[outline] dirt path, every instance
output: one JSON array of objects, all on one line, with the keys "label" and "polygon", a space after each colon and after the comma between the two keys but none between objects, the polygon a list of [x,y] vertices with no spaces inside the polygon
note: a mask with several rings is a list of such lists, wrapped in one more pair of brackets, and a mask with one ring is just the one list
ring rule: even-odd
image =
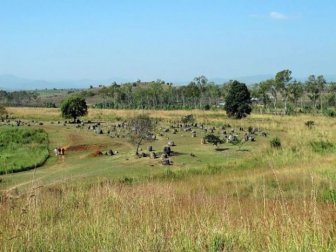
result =
[{"label": "dirt path", "polygon": [[[13,184],[6,188],[0,189],[0,192],[10,193],[12,191],[27,186],[30,184],[34,187],[41,181],[56,174],[58,174],[69,167],[69,164],[74,163],[76,160],[88,158],[89,156],[102,148],[106,147],[107,143],[110,139],[106,136],[99,136],[98,138],[94,138],[92,132],[85,132],[74,129],[67,130],[60,127],[50,126],[45,126],[44,128],[48,133],[50,142],[48,147],[52,150],[60,145],[66,149],[65,156],[59,156],[57,161],[55,159],[53,151],[50,154],[51,156],[47,163],[43,166],[29,171],[4,175],[3,178],[6,179],[13,180]],[[14,182],[17,178],[21,181]],[[22,182],[22,178],[27,181]]]}]

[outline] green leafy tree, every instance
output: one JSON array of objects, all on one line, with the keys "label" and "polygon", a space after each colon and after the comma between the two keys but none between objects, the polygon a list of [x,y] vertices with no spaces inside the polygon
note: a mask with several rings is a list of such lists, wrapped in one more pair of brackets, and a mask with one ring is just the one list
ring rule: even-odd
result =
[{"label": "green leafy tree", "polygon": [[73,118],[75,122],[78,117],[87,115],[88,113],[88,108],[85,99],[81,97],[77,96],[70,96],[70,97],[63,101],[61,105],[61,112],[63,117],[66,118]]},{"label": "green leafy tree", "polygon": [[323,93],[326,87],[327,82],[322,74],[317,77],[317,81],[320,94],[320,107],[322,113],[323,110]]},{"label": "green leafy tree", "polygon": [[[290,100],[297,106],[299,99],[303,96],[304,92],[304,88],[301,82],[293,81],[295,82],[290,83],[288,87],[290,96]],[[302,108],[302,103],[301,106]]]},{"label": "green leafy tree", "polygon": [[336,82],[331,82],[328,87],[328,92],[330,96],[329,100],[329,104],[332,106],[335,106],[336,108]]},{"label": "green leafy tree", "polygon": [[203,75],[200,76],[196,77],[195,77],[192,83],[193,83],[198,87],[200,94],[199,104],[199,108],[202,108],[203,106],[204,95],[207,88],[208,83],[208,79]]},{"label": "green leafy tree", "polygon": [[257,97],[260,98],[263,104],[264,110],[269,102],[270,102],[269,93],[271,89],[273,84],[273,80],[265,80],[267,81],[263,81],[258,84],[255,91]]},{"label": "green leafy tree", "polygon": [[230,86],[230,88],[226,97],[224,109],[225,109],[228,116],[233,118],[240,119],[245,117],[250,114],[252,110],[251,105],[251,98],[250,93],[246,85],[237,81],[233,81]]},{"label": "green leafy tree", "polygon": [[322,101],[323,103],[322,97],[322,93],[325,88],[326,82],[326,81],[322,75],[315,77],[315,75],[311,75],[308,78],[307,82],[306,80],[306,89],[308,93],[308,96],[311,100],[315,109],[317,108],[317,101],[320,100],[320,105],[322,110]]}]

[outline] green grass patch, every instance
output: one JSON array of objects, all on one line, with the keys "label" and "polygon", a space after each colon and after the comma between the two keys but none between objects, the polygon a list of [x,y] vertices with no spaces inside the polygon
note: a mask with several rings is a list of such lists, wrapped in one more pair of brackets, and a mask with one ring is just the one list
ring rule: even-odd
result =
[{"label": "green grass patch", "polygon": [[319,153],[325,153],[333,151],[335,148],[334,144],[328,141],[321,140],[319,141],[314,141],[310,143],[311,146],[314,152]]},{"label": "green grass patch", "polygon": [[22,171],[31,169],[43,165],[49,156],[48,145],[48,135],[44,130],[40,129],[20,128],[6,127],[2,127],[0,130],[0,174]]}]

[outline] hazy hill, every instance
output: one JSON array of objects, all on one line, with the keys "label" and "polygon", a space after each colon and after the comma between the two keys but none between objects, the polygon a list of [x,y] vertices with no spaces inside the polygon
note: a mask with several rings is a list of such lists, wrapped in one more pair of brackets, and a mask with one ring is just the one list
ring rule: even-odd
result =
[{"label": "hazy hill", "polygon": [[14,75],[0,75],[0,89],[9,90],[9,91],[16,90],[27,90],[44,89],[46,88],[51,89],[55,88],[59,89],[63,89],[76,88],[74,89],[83,88],[87,88],[91,85],[97,86],[100,84],[108,84],[114,81],[120,82],[124,82],[124,79],[118,78],[107,80],[102,80],[100,81],[87,79],[73,80],[52,81],[40,80],[33,80],[31,79],[18,77]]},{"label": "hazy hill", "polygon": [[[38,80],[18,77],[14,75],[0,75],[0,88],[8,91],[19,90],[29,90],[54,89],[52,88],[61,89],[76,89],[87,88],[91,85],[98,86],[101,84],[108,86],[113,82],[121,83],[130,82],[133,81],[128,79],[118,77],[102,80],[93,80],[87,79],[54,81]],[[264,80],[269,79],[275,76],[271,74],[262,74],[260,75],[245,76],[230,78],[225,78],[221,77],[213,78],[209,78],[209,80],[217,84],[222,84],[231,80],[237,80],[243,82],[247,84],[252,84],[257,83]],[[327,74],[329,75],[324,75],[327,81],[336,81],[336,74]],[[179,80],[172,82],[176,85],[184,85],[188,84],[191,80]],[[303,77],[295,77],[294,75],[294,79],[301,81],[305,81],[307,78],[307,76]]]}]

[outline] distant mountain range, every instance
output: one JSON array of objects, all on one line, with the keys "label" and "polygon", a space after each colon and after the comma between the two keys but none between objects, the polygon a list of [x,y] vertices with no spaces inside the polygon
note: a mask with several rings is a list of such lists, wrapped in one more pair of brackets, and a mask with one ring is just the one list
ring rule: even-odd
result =
[{"label": "distant mountain range", "polygon": [[108,80],[102,80],[100,81],[87,79],[73,80],[52,81],[40,80],[36,80],[18,77],[13,75],[0,75],[0,89],[7,90],[7,91],[22,90],[51,89],[55,88],[60,89],[71,89],[69,88],[77,89],[88,88],[90,85],[97,86],[101,84],[109,84],[114,81],[121,82],[125,82],[126,80],[119,78],[112,79]]},{"label": "distant mountain range", "polygon": [[[0,75],[0,89],[9,91],[20,90],[52,89],[54,88],[61,89],[68,89],[73,88],[75,89],[88,88],[90,85],[97,86],[101,84],[108,85],[115,81],[118,83],[123,83],[132,81],[132,80],[121,78],[113,78],[102,80],[92,80],[88,79],[56,81],[36,80],[18,77],[14,75]],[[237,80],[244,83],[248,84],[252,84],[257,83],[264,80],[270,79],[275,76],[271,74],[264,74],[262,75],[245,76],[233,78],[209,78],[209,80],[217,84],[222,84],[231,80]],[[324,75],[327,81],[336,81],[336,74],[330,74],[328,75]],[[178,84],[186,84],[190,82],[191,81],[178,81],[172,82]],[[293,77],[299,81],[303,81],[307,79],[307,77]]]}]

